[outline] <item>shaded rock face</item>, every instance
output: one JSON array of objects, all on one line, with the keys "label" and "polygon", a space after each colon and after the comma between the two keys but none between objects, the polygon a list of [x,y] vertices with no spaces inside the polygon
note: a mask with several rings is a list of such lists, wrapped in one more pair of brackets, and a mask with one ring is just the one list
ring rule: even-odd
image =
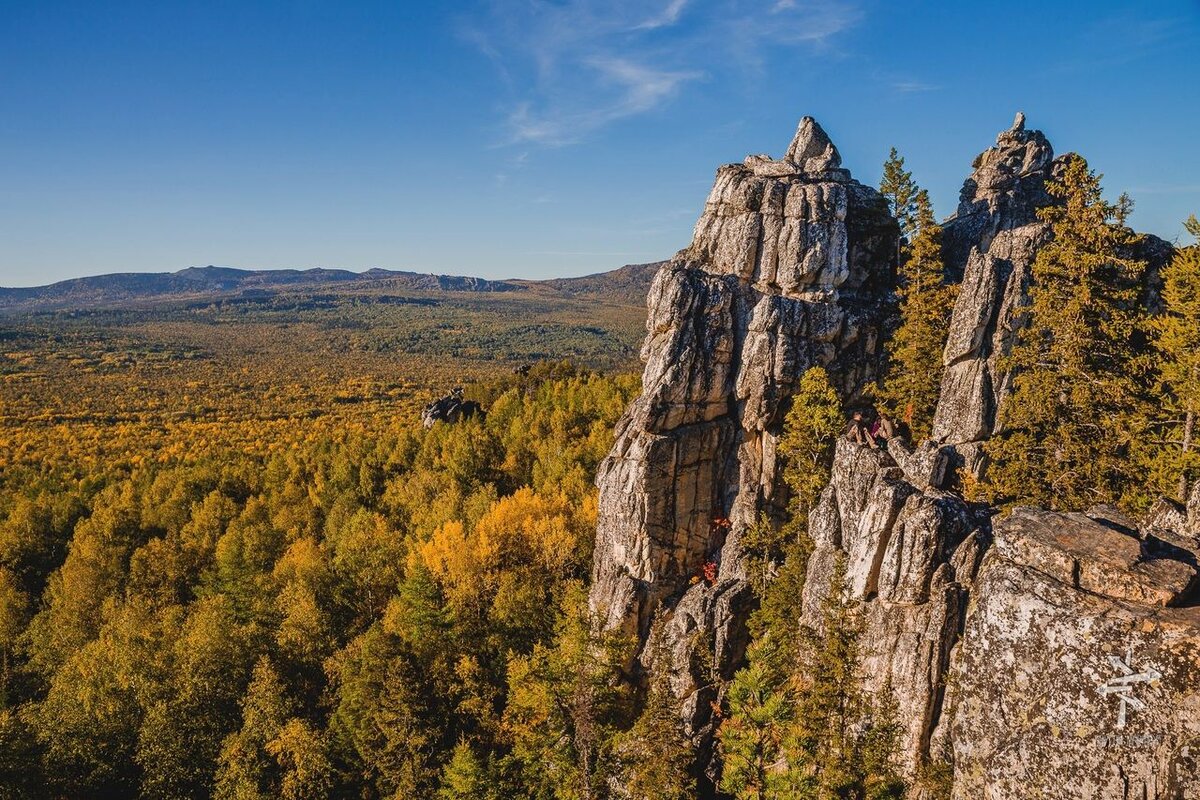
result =
[{"label": "shaded rock face", "polygon": [[[599,469],[600,506],[590,603],[608,627],[623,628],[645,639],[654,613],[660,606],[671,613],[667,628],[678,666],[675,682],[689,729],[703,744],[711,732],[711,701],[716,699],[712,672],[727,678],[741,661],[746,642],[745,625],[751,602],[737,540],[762,510],[777,516],[787,503],[774,454],[783,414],[801,375],[813,365],[826,365],[849,397],[875,376],[881,352],[881,323],[888,316],[898,230],[881,195],[851,179],[830,139],[815,121],[805,117],[783,161],[757,155],[720,168],[691,243],[660,270],[649,293],[642,393],[617,425],[615,446]],[[713,583],[699,577],[706,563],[719,564]]]},{"label": "shaded rock face", "polygon": [[1000,368],[999,360],[1010,352],[1026,306],[1030,269],[1039,248],[1049,240],[1049,226],[1037,219],[1037,209],[1052,203],[1045,184],[1060,163],[1055,161],[1051,145],[1040,131],[1025,130],[1023,115],[1019,114],[1013,128],[998,135],[996,146],[976,157],[971,175],[964,183],[957,212],[944,224],[943,247],[949,276],[961,279],[943,358],[945,369],[933,426],[934,439],[956,445],[971,467],[977,460],[977,448],[994,430],[997,409],[1009,391],[1007,377]]},{"label": "shaded rock face", "polygon": [[1170,800],[1200,797],[1200,608],[1196,604],[1197,542],[1189,539],[1133,530],[1099,512],[1088,516],[1020,508],[995,528],[995,542],[982,563],[952,671],[952,719],[938,731],[952,752],[955,770],[954,797],[1012,800],[1034,797]]}]

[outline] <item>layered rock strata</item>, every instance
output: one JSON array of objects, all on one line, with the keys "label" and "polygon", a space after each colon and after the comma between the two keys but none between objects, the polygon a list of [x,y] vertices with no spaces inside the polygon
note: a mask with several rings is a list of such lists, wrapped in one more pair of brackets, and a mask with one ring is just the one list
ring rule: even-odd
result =
[{"label": "layered rock strata", "polygon": [[881,351],[881,322],[888,316],[898,230],[880,193],[853,180],[841,164],[837,149],[814,120],[805,117],[782,161],[759,155],[720,168],[691,243],[660,270],[649,293],[642,392],[618,424],[614,447],[599,469],[600,505],[590,603],[609,627],[626,629],[644,641],[654,613],[661,608],[669,614],[668,635],[677,654],[675,682],[689,732],[703,745],[711,732],[711,712],[722,676],[727,679],[742,660],[751,595],[743,573],[739,536],[763,512],[778,516],[787,503],[775,453],[783,412],[802,374],[813,365],[826,365],[849,397],[875,375]]}]

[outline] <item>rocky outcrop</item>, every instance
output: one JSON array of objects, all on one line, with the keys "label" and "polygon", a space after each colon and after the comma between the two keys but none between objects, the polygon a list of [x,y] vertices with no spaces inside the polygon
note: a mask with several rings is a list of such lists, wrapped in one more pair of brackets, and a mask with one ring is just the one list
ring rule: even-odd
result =
[{"label": "rocky outcrop", "polygon": [[[803,605],[806,624],[820,628],[820,604],[830,589],[835,559],[845,558],[847,588],[851,597],[863,603],[862,651],[864,686],[871,693],[891,692],[904,733],[901,744],[903,768],[912,776],[928,755],[931,736],[942,715],[942,703],[951,651],[961,632],[972,580],[989,540],[989,521],[985,511],[927,483],[915,487],[888,453],[843,440],[838,442],[829,485],[810,517],[810,532],[815,544],[804,589]],[[903,445],[894,441],[891,450]],[[917,477],[929,476],[921,469]]]},{"label": "rocky outcrop", "polygon": [[486,413],[478,402],[464,399],[463,389],[456,387],[446,395],[427,404],[423,410],[421,419],[424,428],[429,429],[437,422],[453,423],[476,416],[485,416]]},{"label": "rocky outcrop", "polygon": [[1085,514],[1018,508],[991,529],[990,511],[931,486],[915,487],[889,454],[843,440],[838,443],[830,483],[809,520],[815,544],[802,600],[806,623],[820,628],[820,604],[830,586],[835,558],[845,558],[848,593],[862,604],[862,679],[866,691],[892,696],[901,728],[901,766],[913,778],[923,763],[948,760],[954,768],[954,798],[1022,799],[1032,797],[1083,798],[1187,798],[1200,796],[1200,607],[1200,541],[1185,533],[1158,528],[1141,529],[1115,509],[1101,507]]},{"label": "rocky outcrop", "polygon": [[944,224],[943,245],[948,275],[961,279],[943,357],[945,369],[933,427],[933,438],[956,446],[969,468],[978,468],[978,447],[994,430],[997,409],[1009,390],[1007,378],[999,362],[1008,353],[1023,322],[1022,310],[1027,304],[1029,272],[1038,250],[1049,238],[1049,226],[1037,218],[1037,209],[1052,202],[1044,186],[1057,166],[1050,143],[1040,131],[1025,129],[1024,114],[1018,114],[1012,128],[998,135],[996,145],[976,157],[971,175],[964,183],[957,212]]},{"label": "rocky outcrop", "polygon": [[[944,370],[932,431],[934,440],[954,447],[956,466],[964,466],[977,477],[983,472],[982,445],[995,431],[999,409],[1011,391],[1009,376],[1002,366],[1024,324],[1023,309],[1027,308],[1031,269],[1038,252],[1051,238],[1050,227],[1038,218],[1037,210],[1055,202],[1046,189],[1046,182],[1060,171],[1066,157],[1055,158],[1049,140],[1039,131],[1026,129],[1024,115],[1018,112],[1012,128],[999,134],[995,145],[976,157],[971,175],[964,182],[957,211],[944,223],[943,250],[948,278],[960,282],[943,356]],[[1144,303],[1152,310],[1158,307],[1159,272],[1174,252],[1170,244],[1152,235],[1142,235],[1127,255],[1147,263]]]},{"label": "rocky outcrop", "polygon": [[1200,608],[1195,603],[1199,547],[1194,540],[1151,531],[1137,531],[1103,511],[1087,516],[1020,508],[995,528],[995,544],[983,560],[951,674],[953,719],[936,734],[954,761],[954,799],[1022,800],[1031,797],[1169,800],[1200,797]]},{"label": "rocky outcrop", "polygon": [[[880,353],[881,324],[888,314],[898,230],[880,194],[852,180],[828,136],[813,119],[805,117],[782,161],[759,155],[720,168],[691,243],[660,270],[649,293],[642,392],[618,424],[615,445],[599,469],[600,507],[590,602],[607,626],[624,628],[644,640],[656,609],[667,609],[670,646],[677,651],[675,683],[690,731],[702,745],[709,739],[718,676],[728,677],[742,659],[750,595],[743,575],[739,536],[763,511],[777,516],[787,503],[774,453],[783,415],[801,375],[812,365],[827,365],[847,396],[874,377]],[[707,562],[713,580],[700,577]]]},{"label": "rocky outcrop", "polygon": [[[1200,566],[1200,485],[1186,503],[1160,502],[1141,527],[1110,508],[1075,515],[1019,508],[993,527],[994,510],[967,503],[949,488],[962,464],[976,471],[1010,384],[1000,365],[1023,322],[1031,265],[1050,234],[1035,212],[1051,201],[1045,187],[1058,165],[1047,139],[1018,118],[977,161],[943,237],[950,276],[962,280],[944,356],[946,368],[931,441],[915,445],[893,437],[884,450],[838,441],[829,484],[808,519],[814,546],[799,603],[805,621],[816,628],[838,558],[846,562],[847,592],[862,604],[862,681],[872,694],[891,693],[902,729],[901,767],[915,779],[927,761],[953,766],[955,798],[1069,797],[1113,800],[1200,797]],[[762,513],[778,521],[788,501],[775,454],[782,417],[800,377],[809,366],[826,365],[845,399],[853,400],[879,366],[881,328],[890,317],[898,230],[878,193],[852,180],[832,142],[814,121],[805,117],[783,160],[757,155],[720,169],[691,244],[661,268],[649,293],[642,393],[618,424],[616,444],[599,469],[600,507],[590,603],[606,626],[625,629],[643,643],[660,609],[681,713],[706,770],[723,686],[743,660],[753,597],[746,579],[740,538]],[[1151,260],[1145,302],[1154,304],[1156,267],[1170,252],[1147,236],[1133,255]]]}]

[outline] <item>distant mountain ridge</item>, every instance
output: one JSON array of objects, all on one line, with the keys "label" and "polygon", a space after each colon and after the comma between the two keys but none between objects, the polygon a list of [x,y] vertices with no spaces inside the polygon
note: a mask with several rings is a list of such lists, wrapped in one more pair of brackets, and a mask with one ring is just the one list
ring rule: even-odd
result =
[{"label": "distant mountain ridge", "polygon": [[650,283],[661,262],[647,264],[627,265],[613,271],[575,278],[564,278],[541,281],[515,279],[493,280],[475,277],[428,274],[375,268],[360,273],[339,269],[317,268],[310,269],[250,270],[216,266],[190,267],[173,273],[115,273],[71,279],[39,287],[0,288],[0,310],[80,309],[134,301],[244,294],[303,288],[336,287],[349,290],[387,289],[394,291],[431,292],[518,292],[548,290],[573,295],[589,294],[636,303],[643,302]]}]

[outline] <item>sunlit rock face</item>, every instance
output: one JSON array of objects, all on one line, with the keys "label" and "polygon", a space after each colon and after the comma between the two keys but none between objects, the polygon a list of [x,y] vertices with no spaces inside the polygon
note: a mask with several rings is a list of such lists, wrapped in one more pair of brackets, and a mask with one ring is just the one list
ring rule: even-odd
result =
[{"label": "sunlit rock face", "polygon": [[[979,477],[984,468],[982,445],[996,430],[1000,408],[1011,392],[1011,379],[1003,365],[1026,321],[1024,313],[1028,305],[1031,271],[1039,250],[1052,239],[1050,226],[1039,218],[1038,210],[1055,202],[1045,186],[1064,169],[1066,156],[1055,158],[1050,143],[1041,131],[1025,129],[1025,115],[1018,113],[1011,129],[998,134],[996,144],[977,156],[963,185],[957,210],[944,224],[943,251],[948,278],[959,285],[943,355],[944,371],[932,431],[935,441],[953,446],[957,463]],[[1159,272],[1174,254],[1170,244],[1152,235],[1143,235],[1127,255],[1147,263],[1144,302],[1153,310],[1158,306]]]},{"label": "sunlit rock face", "polygon": [[934,439],[955,445],[969,468],[978,468],[980,444],[993,433],[998,407],[1011,389],[1000,361],[1010,351],[1023,320],[1022,311],[1028,304],[1029,273],[1038,250],[1050,239],[1049,226],[1037,218],[1037,210],[1052,201],[1044,186],[1061,162],[1055,161],[1050,143],[1040,131],[1026,130],[1024,116],[1019,113],[1012,128],[998,135],[996,145],[980,154],[963,186],[957,212],[944,224],[943,247],[949,276],[961,280],[944,352],[945,368],[933,428]]},{"label": "sunlit rock face", "polygon": [[[945,350],[946,370],[931,442],[891,441],[878,450],[839,440],[828,485],[808,520],[814,548],[797,605],[807,623],[817,628],[836,559],[845,558],[847,590],[862,610],[862,681],[868,692],[891,695],[901,727],[899,766],[916,783],[929,762],[952,765],[957,800],[1045,797],[1110,800],[1200,798],[1200,486],[1186,502],[1161,501],[1140,525],[1105,507],[1077,515],[1022,508],[1008,514],[967,502],[953,490],[958,466],[976,469],[1010,385],[1000,366],[1023,322],[1032,263],[1051,233],[1035,212],[1051,200],[1044,186],[1058,168],[1048,141],[1019,117],[975,163],[945,237],[948,273],[962,282]],[[741,537],[762,512],[778,522],[788,501],[775,454],[783,414],[804,370],[822,364],[850,402],[879,371],[883,333],[892,320],[898,230],[878,192],[852,181],[831,141],[814,121],[805,117],[783,160],[758,155],[720,169],[690,245],[661,269],[649,293],[642,393],[619,422],[614,448],[599,469],[600,508],[590,603],[605,626],[626,630],[644,645],[654,615],[662,610],[681,716],[698,749],[698,769],[713,779],[712,741],[723,684],[743,662],[753,598],[745,576]],[[1171,248],[1147,236],[1132,255],[1149,259],[1146,302],[1153,304],[1156,272]]]},{"label": "sunlit rock face", "polygon": [[1018,800],[1031,797],[1170,800],[1200,797],[1200,613],[1196,567],[1200,546],[1194,538],[1159,529],[1137,529],[1118,513],[1102,508],[1082,515],[1021,508],[996,526],[995,543],[983,560],[952,669],[945,724],[935,733],[935,746],[950,751],[955,771],[954,799]]},{"label": "sunlit rock face", "polygon": [[[649,293],[642,393],[617,426],[617,442],[599,470],[600,510],[590,603],[610,627],[624,628],[644,640],[654,613],[660,607],[672,614],[668,627],[678,666],[675,683],[690,731],[703,744],[711,735],[711,705],[718,691],[707,669],[728,677],[743,657],[751,598],[742,570],[739,535],[764,511],[777,517],[786,502],[774,451],[788,400],[807,368],[825,364],[848,397],[876,375],[881,353],[881,326],[889,313],[899,230],[879,192],[852,180],[831,140],[812,118],[804,118],[782,161],[759,155],[720,168],[690,244],[661,269]],[[700,576],[707,561],[719,566],[711,582]]]}]

